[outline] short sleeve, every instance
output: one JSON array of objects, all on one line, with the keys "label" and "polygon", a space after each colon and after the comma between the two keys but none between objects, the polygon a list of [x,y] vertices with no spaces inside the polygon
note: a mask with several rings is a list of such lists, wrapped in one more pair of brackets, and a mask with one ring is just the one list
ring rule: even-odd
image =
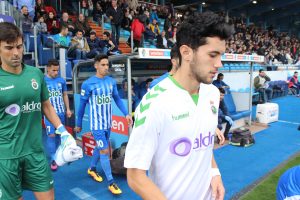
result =
[{"label": "short sleeve", "polygon": [[41,102],[47,101],[49,98],[49,93],[45,79],[45,78],[41,71],[39,72],[38,72],[40,77],[41,83]]},{"label": "short sleeve", "polygon": [[88,84],[89,83],[85,82],[82,84],[81,91],[80,96],[81,94],[80,98],[86,100],[90,99],[89,98],[89,89]]},{"label": "short sleeve", "polygon": [[143,98],[143,101],[140,103],[135,112],[135,122],[133,130],[130,136],[128,144],[126,148],[125,160],[124,165],[127,168],[135,168],[144,170],[148,170],[150,168],[151,162],[157,149],[158,145],[159,138],[159,134],[161,131],[162,112],[159,112],[159,107],[155,107],[155,105],[150,105],[153,103],[147,101],[146,98]]}]

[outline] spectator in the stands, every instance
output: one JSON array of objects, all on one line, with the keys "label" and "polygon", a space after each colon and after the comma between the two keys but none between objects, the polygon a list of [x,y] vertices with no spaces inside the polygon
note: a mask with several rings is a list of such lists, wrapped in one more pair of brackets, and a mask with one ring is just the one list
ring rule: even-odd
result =
[{"label": "spectator in the stands", "polygon": [[103,9],[102,9],[100,1],[97,1],[95,6],[93,10],[92,17],[93,15],[93,20],[98,23],[99,26],[101,26],[102,20],[102,16],[104,13]]},{"label": "spectator in the stands", "polygon": [[211,83],[217,87],[217,88],[221,88],[226,89],[224,90],[231,88],[222,80],[224,79],[224,75],[223,73],[219,73],[217,76],[217,77],[218,78]]},{"label": "spectator in the stands", "polygon": [[34,34],[33,33],[33,19],[29,15],[27,6],[22,6],[21,10],[21,14],[20,18],[21,22],[22,30],[24,37],[25,45],[27,53],[29,51],[30,43],[30,35]]},{"label": "spectator in the stands", "polygon": [[72,49],[71,53],[71,57],[75,57],[77,59],[86,59],[87,57],[87,53],[90,52],[90,49],[86,39],[83,35],[83,31],[81,30],[77,30],[76,34],[71,40],[71,49]]},{"label": "spectator in the stands", "polygon": [[88,17],[88,8],[89,10],[88,0],[80,0],[81,9],[81,13],[86,17]]},{"label": "spectator in the stands", "polygon": [[56,17],[52,11],[48,13],[48,18],[46,19],[47,29],[48,33],[52,35],[59,33],[59,29],[60,25],[59,26],[59,21]]},{"label": "spectator in the stands", "polygon": [[33,20],[35,16],[35,0],[13,0],[13,6],[17,8],[17,10],[21,11],[22,7],[25,6],[27,7],[29,15],[31,18]]},{"label": "spectator in the stands", "polygon": [[148,78],[148,79],[140,84],[139,94],[137,95],[139,95],[139,99],[142,99],[145,94],[147,93],[150,88],[150,85],[153,80],[152,78]]},{"label": "spectator in the stands", "polygon": [[157,46],[156,44],[157,48],[165,49],[170,47],[168,45],[168,40],[166,36],[166,32],[163,30],[160,35],[157,36]]},{"label": "spectator in the stands", "polygon": [[171,37],[168,37],[168,47],[171,48],[175,45],[177,41],[176,38],[176,33],[177,27],[173,27],[173,31]]},{"label": "spectator in the stands", "polygon": [[164,29],[167,33],[169,30],[169,28],[172,28],[172,15],[173,14],[169,13],[167,18],[165,20],[164,25]]},{"label": "spectator in the stands", "polygon": [[271,81],[270,77],[267,76],[263,69],[260,69],[259,72],[258,77],[257,75],[254,79],[254,85],[255,91],[259,93],[259,103],[261,103],[270,102],[270,101],[272,98],[273,92],[272,88],[269,88],[269,82]]},{"label": "spectator in the stands", "polygon": [[112,40],[114,39],[109,36],[111,36],[109,32],[107,31],[106,30],[103,34],[103,38],[100,42],[100,44],[104,54],[109,55],[115,55],[120,54],[120,50],[119,52],[117,44]]},{"label": "spectator in the stands", "polygon": [[145,28],[144,37],[145,41],[148,42],[153,45],[155,44],[155,43],[154,39],[156,38],[156,36],[154,32],[153,33],[150,27],[150,24],[147,24]]},{"label": "spectator in the stands", "polygon": [[63,48],[67,49],[66,52],[66,57],[68,56],[69,52],[69,48],[71,44],[71,38],[68,34],[68,27],[66,26],[61,26],[60,29],[60,33],[56,34],[51,37],[52,39],[53,40],[48,40],[46,44],[48,46],[53,47],[53,44],[56,48],[55,49],[55,56],[58,60],[59,58],[59,48]]},{"label": "spectator in the stands", "polygon": [[130,10],[126,9],[124,15],[124,17],[122,21],[121,27],[125,30],[129,31],[130,33],[131,29],[130,27],[132,22],[131,19],[127,16],[129,15],[129,11]]},{"label": "spectator in the stands", "polygon": [[34,22],[37,22],[40,17],[40,16],[44,16],[45,17],[47,13],[46,14],[45,6],[43,0],[37,0],[36,2],[35,9],[35,13]]},{"label": "spectator in the stands", "polygon": [[300,88],[300,84],[298,80],[298,73],[299,72],[295,71],[293,77],[291,77],[290,81],[289,79],[288,87],[291,91],[293,95],[294,94],[299,95]]},{"label": "spectator in the stands", "polygon": [[138,50],[136,49],[142,46],[141,42],[142,44],[142,36],[145,30],[144,24],[140,21],[139,17],[138,17],[134,19],[132,23],[131,27],[133,34],[134,50]]},{"label": "spectator in the stands", "polygon": [[60,28],[60,33],[53,35],[52,38],[54,40],[55,44],[56,47],[67,48],[71,45],[71,39],[68,35],[68,27],[64,25],[63,24]]},{"label": "spectator in the stands", "polygon": [[90,51],[91,52],[87,53],[87,57],[89,58],[93,58],[98,55],[102,53],[103,53],[103,52],[100,46],[100,40],[96,35],[96,33],[93,29],[90,33],[90,35],[87,39],[88,44],[90,49]]},{"label": "spectator in the stands", "polygon": [[[137,94],[136,93],[133,88],[134,88],[135,81],[132,78],[131,80],[131,86],[132,102],[132,110],[134,111],[135,109],[138,105],[140,101],[140,99],[139,99]],[[118,93],[121,99],[128,99],[128,86],[127,79],[125,79],[122,83],[122,85],[120,89],[119,88]]]},{"label": "spectator in the stands", "polygon": [[90,27],[88,22],[83,14],[79,14],[78,18],[75,23],[74,26],[75,24],[75,29],[76,33],[78,29],[79,30],[83,31],[84,36],[88,37],[90,32],[92,29]]},{"label": "spectator in the stands", "polygon": [[113,37],[116,42],[118,46],[119,44],[120,31],[122,20],[124,15],[122,10],[117,4],[117,0],[112,0],[111,3],[111,7],[108,8],[106,12],[106,16],[110,19],[111,23],[112,33],[112,39]]},{"label": "spectator in the stands", "polygon": [[35,24],[37,30],[37,34],[47,34],[47,26],[45,22],[44,23],[44,19],[43,15],[40,15],[37,22]]},{"label": "spectator in the stands", "polygon": [[60,21],[60,26],[63,26],[68,27],[68,35],[72,37],[73,35],[74,33],[75,35],[75,27],[73,22],[72,19],[69,18],[69,14],[67,12],[63,12],[62,15],[62,17]]},{"label": "spectator in the stands", "polygon": [[157,10],[156,6],[153,6],[152,9],[152,11],[150,15],[150,23],[154,22],[152,21],[155,20],[156,20],[157,23],[159,23],[159,19],[157,14]]},{"label": "spectator in the stands", "polygon": [[220,94],[220,101],[218,113],[218,126],[217,126],[219,130],[223,130],[222,123],[226,123],[225,129],[224,134],[223,132],[225,138],[228,139],[228,134],[230,129],[233,124],[233,121],[229,114],[223,99],[224,99],[225,91],[223,87],[219,88]]},{"label": "spectator in the stands", "polygon": [[145,10],[143,14],[141,16],[142,21],[143,21],[145,26],[148,26],[146,25],[150,24],[150,14],[148,10]]},{"label": "spectator in the stands", "polygon": [[156,36],[156,37],[160,34],[160,30],[158,24],[157,25],[157,20],[155,19],[154,18],[151,24],[150,23],[150,28],[152,31]]}]

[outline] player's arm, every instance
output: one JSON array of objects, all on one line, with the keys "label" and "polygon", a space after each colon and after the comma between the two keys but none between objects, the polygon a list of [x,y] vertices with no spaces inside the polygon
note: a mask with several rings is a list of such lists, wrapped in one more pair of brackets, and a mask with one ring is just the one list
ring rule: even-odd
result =
[{"label": "player's arm", "polygon": [[63,82],[62,87],[63,93],[63,99],[66,110],[66,114],[68,118],[70,118],[72,114],[72,113],[69,106],[69,101],[67,91],[66,81],[64,79]]},{"label": "player's arm", "polygon": [[58,128],[61,124],[61,122],[54,109],[52,105],[49,100],[47,100],[42,102],[42,107],[43,113],[50,122],[55,128]]},{"label": "player's arm", "polygon": [[70,118],[72,114],[72,113],[69,106],[69,101],[67,92],[65,92],[67,91],[63,92],[63,99],[66,110],[66,114],[68,118]]},{"label": "player's arm", "polygon": [[82,128],[82,121],[84,114],[85,108],[88,101],[89,95],[89,91],[86,83],[83,83],[82,86],[80,99],[80,103],[78,108],[77,117],[76,126],[74,130],[76,132],[81,132]]},{"label": "player's arm", "polygon": [[216,162],[214,158],[214,155],[212,155],[212,166],[211,173],[212,177],[211,181],[212,195],[214,199],[219,200],[223,200],[224,198],[225,193],[225,189],[223,185],[220,173]]},{"label": "player's arm", "polygon": [[115,102],[118,107],[125,116],[128,123],[130,126],[133,123],[131,115],[129,115],[120,97],[119,96],[117,89],[116,83],[114,81],[113,88],[113,93],[112,95]]},{"label": "player's arm", "polygon": [[128,183],[131,189],[141,197],[145,200],[149,200],[153,199],[160,200],[165,200],[167,199],[164,195],[154,183],[147,177],[146,172],[147,171],[139,169],[133,168],[128,168],[127,171],[127,177]]}]

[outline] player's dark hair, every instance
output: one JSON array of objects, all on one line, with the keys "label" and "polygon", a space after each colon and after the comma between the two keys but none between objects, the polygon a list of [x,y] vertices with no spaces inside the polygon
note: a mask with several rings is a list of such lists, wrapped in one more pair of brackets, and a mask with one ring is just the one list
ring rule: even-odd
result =
[{"label": "player's dark hair", "polygon": [[106,30],[103,34],[107,36],[109,38],[110,37],[110,33],[107,31]]},{"label": "player's dark hair", "polygon": [[193,50],[197,50],[200,46],[207,44],[207,37],[218,37],[222,40],[226,40],[234,33],[234,29],[233,25],[226,23],[224,17],[219,15],[212,12],[205,12],[203,13],[197,13],[191,16],[184,21],[179,27],[177,31],[176,38],[179,55],[179,66],[181,63],[182,57],[179,51],[179,49],[182,45],[186,45],[193,49]]},{"label": "player's dark hair", "polygon": [[48,62],[47,67],[55,66],[59,66],[59,61],[56,59],[49,59]]},{"label": "player's dark hair", "polygon": [[94,63],[99,62],[103,59],[108,59],[108,56],[104,54],[101,54],[97,55],[94,59]]},{"label": "player's dark hair", "polygon": [[[4,42],[11,43],[15,42],[20,38],[21,38],[23,43],[24,39],[23,41],[23,35],[19,28],[15,25],[11,23],[7,22],[1,22],[0,25],[0,43],[4,41]],[[2,65],[2,62],[0,57],[0,65]]]},{"label": "player's dark hair", "polygon": [[179,57],[178,50],[176,44],[172,47],[170,54],[171,59],[175,59]]},{"label": "player's dark hair", "polygon": [[19,28],[15,25],[11,23],[7,22],[3,22],[1,23],[0,24],[0,42],[4,41],[8,43],[10,43],[14,42],[18,40],[18,38],[21,38],[23,42],[23,35]]},{"label": "player's dark hair", "polygon": [[219,79],[219,78],[224,76],[224,74],[222,73],[220,73],[217,75],[217,79]]}]

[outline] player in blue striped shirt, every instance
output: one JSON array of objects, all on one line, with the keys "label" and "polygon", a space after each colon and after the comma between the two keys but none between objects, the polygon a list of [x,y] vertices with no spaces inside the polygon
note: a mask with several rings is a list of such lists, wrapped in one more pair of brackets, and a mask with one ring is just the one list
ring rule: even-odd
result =
[{"label": "player in blue striped shirt", "polygon": [[[63,125],[65,122],[65,114],[69,118],[72,114],[69,107],[69,102],[67,94],[67,89],[66,82],[62,77],[58,77],[59,69],[59,62],[55,59],[49,59],[47,67],[47,74],[45,77],[45,79],[49,93],[49,99],[56,112],[60,119]],[[52,171],[57,170],[57,166],[54,160],[55,153],[57,148],[60,144],[60,135],[55,135],[55,128],[44,116],[44,120],[46,127],[46,131],[48,136],[47,141],[47,145],[48,151],[51,156],[51,164],[50,166]]]},{"label": "player in blue striped shirt", "polygon": [[90,107],[90,128],[97,145],[94,151],[90,167],[88,170],[88,174],[93,177],[93,179],[99,182],[103,180],[96,170],[96,166],[100,158],[101,165],[109,184],[108,189],[114,194],[121,194],[122,192],[113,179],[109,158],[109,141],[112,118],[112,106],[111,102],[113,98],[119,108],[126,117],[129,125],[132,125],[132,120],[118,94],[116,82],[113,78],[107,76],[109,67],[108,55],[96,55],[94,65],[96,69],[96,75],[83,82],[81,90],[81,95],[77,121],[75,131],[79,133],[82,129],[82,120],[86,104],[89,103]]}]

